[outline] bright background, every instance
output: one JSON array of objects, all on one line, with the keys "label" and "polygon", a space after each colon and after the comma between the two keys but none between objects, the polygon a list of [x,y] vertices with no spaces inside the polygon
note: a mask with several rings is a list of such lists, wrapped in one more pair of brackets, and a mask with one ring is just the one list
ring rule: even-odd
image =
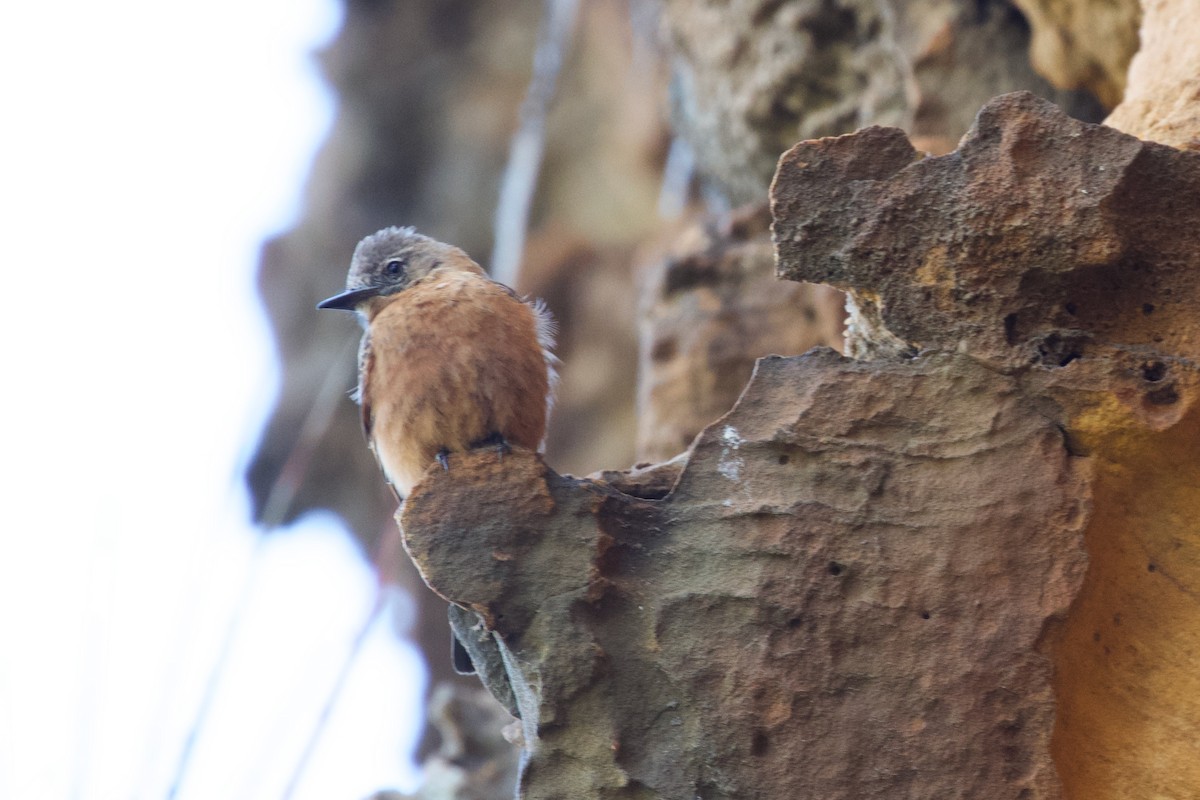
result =
[{"label": "bright background", "polygon": [[[178,798],[276,798],[298,776],[294,798],[358,798],[382,787],[411,788],[416,778],[409,762],[423,677],[415,652],[395,642],[386,613],[369,635],[315,748],[301,769],[301,755],[374,600],[374,579],[334,520],[312,518],[266,539],[248,525],[248,501],[239,477],[278,378],[253,278],[259,244],[294,219],[306,166],[331,119],[331,103],[315,72],[310,52],[335,34],[339,10],[334,0],[272,0],[179,4],[132,0],[7,3],[0,10],[0,266],[4,302],[0,333],[8,379],[2,392],[4,528],[0,541],[0,798],[165,798],[180,775]],[[233,618],[236,634],[202,726],[195,728],[205,690]],[[193,728],[198,738],[182,774],[179,757]]]}]

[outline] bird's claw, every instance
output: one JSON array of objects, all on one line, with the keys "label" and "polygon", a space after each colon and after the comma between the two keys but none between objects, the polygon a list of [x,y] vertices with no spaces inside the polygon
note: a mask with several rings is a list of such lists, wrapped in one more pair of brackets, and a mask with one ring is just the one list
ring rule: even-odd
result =
[{"label": "bird's claw", "polygon": [[471,444],[472,449],[480,448],[490,446],[494,446],[501,462],[504,456],[512,452],[512,448],[503,435],[497,432],[493,432],[487,436]]}]

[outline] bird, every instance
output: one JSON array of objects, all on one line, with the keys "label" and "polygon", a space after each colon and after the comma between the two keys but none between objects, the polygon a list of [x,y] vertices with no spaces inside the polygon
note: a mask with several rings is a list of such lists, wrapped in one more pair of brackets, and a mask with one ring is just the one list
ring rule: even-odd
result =
[{"label": "bird", "polygon": [[353,252],[344,291],[319,303],[317,308],[355,311],[364,327],[358,358],[358,386],[354,394],[360,405],[363,431],[385,477],[402,503],[434,462],[449,471],[451,455],[486,446],[495,447],[502,457],[514,445],[541,452],[557,379],[553,319],[543,301],[523,298],[510,288],[494,280],[461,249],[416,232],[412,227],[387,227],[362,239]]}]

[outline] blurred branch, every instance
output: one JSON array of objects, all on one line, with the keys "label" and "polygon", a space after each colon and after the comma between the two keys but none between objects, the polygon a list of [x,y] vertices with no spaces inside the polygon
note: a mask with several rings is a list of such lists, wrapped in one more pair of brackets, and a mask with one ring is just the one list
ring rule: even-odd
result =
[{"label": "blurred branch", "polygon": [[491,277],[512,287],[518,276],[527,228],[530,208],[540,169],[545,142],[545,120],[553,97],[566,50],[570,44],[580,0],[546,0],[543,18],[534,55],[533,69],[529,87],[520,109],[519,127],[511,143],[509,160],[503,178],[494,221],[495,233],[490,269]]},{"label": "blurred branch", "polygon": [[687,206],[689,191],[695,171],[696,163],[695,152],[682,136],[677,135],[672,138],[664,169],[658,204],[659,215],[666,219],[677,219]]}]

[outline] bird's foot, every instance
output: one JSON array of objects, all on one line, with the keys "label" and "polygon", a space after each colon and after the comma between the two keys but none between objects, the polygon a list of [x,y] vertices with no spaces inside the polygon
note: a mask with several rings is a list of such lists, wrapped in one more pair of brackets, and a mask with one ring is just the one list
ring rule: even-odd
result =
[{"label": "bird's foot", "polygon": [[449,471],[449,461],[448,457],[450,453],[448,449],[443,447],[437,452],[436,457],[437,462],[440,464],[444,471]]},{"label": "bird's foot", "polygon": [[505,455],[511,453],[511,447],[503,435],[498,432],[494,432],[481,439],[471,444],[472,449],[480,448],[489,446],[494,447],[501,461]]}]

